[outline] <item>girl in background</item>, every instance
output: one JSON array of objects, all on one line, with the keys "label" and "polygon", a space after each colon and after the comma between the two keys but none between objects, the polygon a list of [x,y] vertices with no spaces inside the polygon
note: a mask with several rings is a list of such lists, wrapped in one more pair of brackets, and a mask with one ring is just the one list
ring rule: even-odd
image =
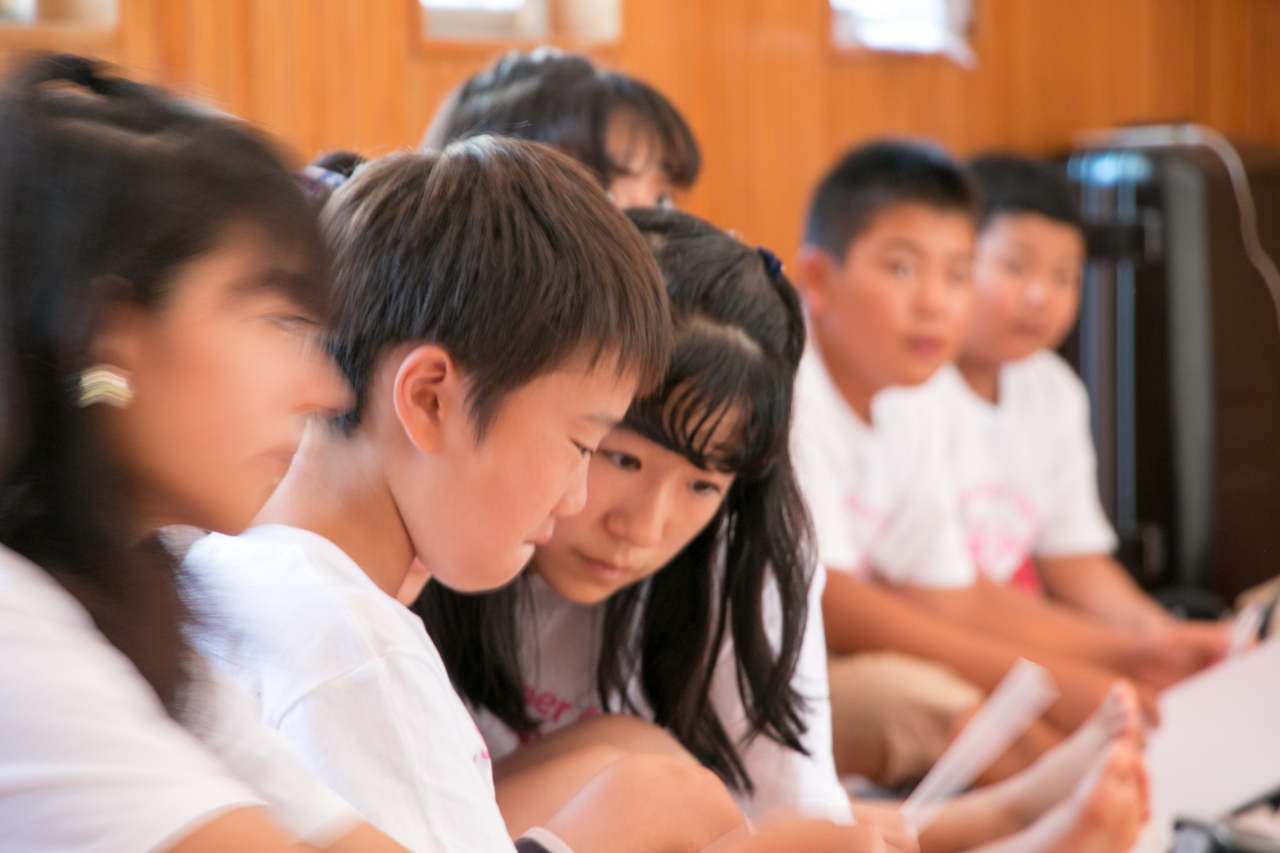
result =
[{"label": "girl in background", "polygon": [[530,52],[512,51],[459,86],[440,107],[422,142],[423,149],[438,149],[457,138],[484,133],[515,136],[551,145],[588,167],[620,208],[670,206],[676,192],[690,188],[700,171],[700,149],[687,123],[672,103],[654,88],[625,74],[596,68],[587,57],[542,47]]}]

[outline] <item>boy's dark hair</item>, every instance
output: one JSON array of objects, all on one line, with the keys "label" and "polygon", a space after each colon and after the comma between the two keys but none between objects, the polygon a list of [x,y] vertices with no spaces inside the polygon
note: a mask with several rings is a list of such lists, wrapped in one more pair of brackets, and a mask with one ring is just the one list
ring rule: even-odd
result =
[{"label": "boy's dark hair", "polygon": [[551,145],[588,167],[606,188],[614,177],[627,174],[626,164],[613,161],[605,147],[610,123],[616,114],[629,114],[660,154],[662,171],[677,188],[693,185],[700,168],[700,151],[692,132],[678,110],[657,89],[624,74],[596,68],[587,57],[543,47],[530,52],[511,51],[488,68],[465,81],[444,103],[423,138],[422,150],[438,149],[456,139],[478,134],[514,136]]},{"label": "boy's dark hair", "polygon": [[[657,724],[669,730],[695,757],[735,789],[750,792],[754,784],[739,754],[743,743],[760,734],[803,754],[805,698],[791,688],[805,628],[813,549],[808,518],[791,463],[789,441],[794,379],[804,347],[805,331],[798,296],[773,256],[747,246],[706,222],[675,210],[638,209],[627,212],[650,244],[665,275],[675,329],[675,348],[661,387],[633,402],[623,425],[704,468],[733,472],[736,477],[714,519],[657,573],[608,597],[593,642],[599,651],[594,684],[604,710],[638,715],[634,683]],[[414,605],[434,639],[458,692],[476,707],[488,709],[513,730],[524,733],[537,728],[525,702],[522,660],[536,615],[529,612],[531,589],[524,577],[500,591],[466,596],[432,582]],[[747,735],[736,741],[709,698],[713,672],[726,636],[733,640],[738,688],[749,725]],[[771,580],[778,597],[782,622],[778,637],[766,634],[763,598]],[[724,417],[735,419],[726,446],[708,446]]]},{"label": "boy's dark hair", "polygon": [[157,312],[170,300],[185,265],[220,245],[230,224],[248,222],[277,245],[292,248],[311,262],[302,274],[273,279],[270,284],[318,315],[325,312],[328,282],[327,258],[312,209],[274,149],[242,122],[114,74],[100,61],[72,55],[34,57],[15,71],[0,94],[0,543],[36,563],[80,601],[106,639],[126,655],[174,715],[180,713],[192,654],[182,632],[186,614],[173,561],[153,536],[138,545],[130,485],[101,428],[100,415],[77,404],[77,376],[92,364],[90,349],[104,313],[117,303]]},{"label": "boy's dark hair", "polygon": [[994,217],[1001,214],[1035,213],[1057,222],[1082,229],[1081,218],[1064,175],[1047,162],[1000,153],[991,153],[972,159],[970,168],[980,188],[981,198],[979,230],[986,228]]},{"label": "boy's dark hair", "polygon": [[661,379],[671,347],[671,322],[660,271],[641,236],[578,164],[548,147],[520,140],[486,136],[457,141],[438,153],[394,155],[366,166],[332,196],[322,219],[334,254],[334,286],[330,349],[355,391],[354,407],[336,420],[348,435],[356,429],[368,400],[370,378],[387,348],[409,341],[432,341],[448,351],[469,380],[468,401],[478,436],[482,438],[505,395],[582,354],[592,361],[615,357],[619,374],[634,370],[646,390]]},{"label": "boy's dark hair", "polygon": [[805,242],[823,249],[834,258],[842,261],[850,244],[870,226],[875,216],[888,207],[908,203],[917,203],[944,210],[954,210],[976,218],[977,192],[964,167],[939,147],[893,139],[867,144],[851,151],[826,175],[816,190],[806,218]]}]

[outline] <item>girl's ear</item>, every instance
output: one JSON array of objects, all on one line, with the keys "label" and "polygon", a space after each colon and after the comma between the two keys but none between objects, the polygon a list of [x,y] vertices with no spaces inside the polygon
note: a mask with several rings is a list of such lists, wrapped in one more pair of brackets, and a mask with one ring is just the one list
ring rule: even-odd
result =
[{"label": "girl's ear", "polygon": [[446,435],[451,430],[456,430],[457,420],[467,418],[465,386],[449,353],[437,345],[425,344],[411,350],[403,359],[396,373],[392,390],[392,399],[397,416],[410,441],[423,453],[438,453],[444,448]]},{"label": "girl's ear", "polygon": [[831,292],[835,282],[835,262],[825,250],[810,244],[805,244],[798,250],[792,279],[808,311],[812,314],[819,314],[826,310],[831,301]]},{"label": "girl's ear", "polygon": [[93,335],[87,350],[89,363],[109,365],[120,369],[127,374],[133,374],[140,365],[146,345],[146,335],[149,328],[149,316],[146,311],[132,301],[121,299],[108,299],[103,301],[95,313]]}]

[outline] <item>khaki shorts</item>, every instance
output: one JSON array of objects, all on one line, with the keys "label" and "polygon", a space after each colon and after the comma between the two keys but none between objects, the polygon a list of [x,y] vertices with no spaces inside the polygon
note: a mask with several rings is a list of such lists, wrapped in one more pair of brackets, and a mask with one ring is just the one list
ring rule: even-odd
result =
[{"label": "khaki shorts", "polygon": [[884,787],[896,788],[921,778],[945,750],[957,728],[959,721],[979,705],[986,693],[940,664],[891,652],[870,652],[828,658],[832,710],[834,755],[839,773],[857,773]]}]

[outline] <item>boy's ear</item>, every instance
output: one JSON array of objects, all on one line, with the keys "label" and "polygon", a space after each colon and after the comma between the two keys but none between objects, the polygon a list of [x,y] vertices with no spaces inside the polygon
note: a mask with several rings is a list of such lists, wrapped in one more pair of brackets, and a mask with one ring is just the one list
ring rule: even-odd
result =
[{"label": "boy's ear", "polygon": [[435,344],[424,344],[413,349],[402,360],[397,370],[392,389],[392,397],[396,414],[409,439],[423,453],[438,453],[443,447],[446,428],[459,416],[466,417],[466,390],[455,364],[448,352]]},{"label": "boy's ear", "polygon": [[836,263],[824,249],[810,244],[801,245],[797,253],[793,280],[808,311],[812,314],[820,314],[830,306],[832,290],[836,280]]}]

